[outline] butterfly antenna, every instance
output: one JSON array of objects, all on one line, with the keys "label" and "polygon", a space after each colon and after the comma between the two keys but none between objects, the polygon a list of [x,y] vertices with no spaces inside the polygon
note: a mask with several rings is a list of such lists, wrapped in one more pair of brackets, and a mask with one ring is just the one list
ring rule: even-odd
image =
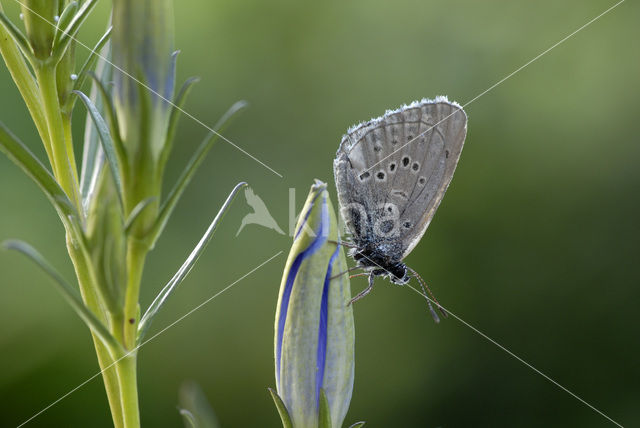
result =
[{"label": "butterfly antenna", "polygon": [[[426,297],[427,291],[431,298],[437,306],[442,315],[446,318],[449,317],[447,313],[442,307],[437,300],[426,283],[420,275],[414,270],[408,267],[407,268],[418,281]],[[439,323],[440,320],[437,314],[433,308],[430,299],[427,299],[429,309],[433,318],[436,323]]]}]

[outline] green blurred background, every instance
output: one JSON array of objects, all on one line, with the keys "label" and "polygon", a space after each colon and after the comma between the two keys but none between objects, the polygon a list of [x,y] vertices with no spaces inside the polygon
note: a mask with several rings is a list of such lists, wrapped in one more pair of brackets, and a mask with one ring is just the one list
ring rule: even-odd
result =
[{"label": "green blurred background", "polygon": [[[444,306],[626,427],[640,425],[639,310],[640,181],[638,123],[640,108],[640,6],[629,0],[467,107],[469,121],[467,142],[455,178],[426,236],[406,261],[425,277]],[[608,1],[326,1],[178,1],[175,10],[180,79],[199,74],[203,79],[188,101],[187,111],[211,124],[238,98],[252,103],[225,135],[285,176],[279,178],[227,144],[219,142],[192,184],[148,263],[141,296],[144,308],[181,264],[236,181],[248,181],[285,231],[288,227],[289,188],[296,188],[296,209],[300,209],[313,178],[332,182],[332,161],[341,136],[350,125],[415,99],[445,94],[463,104],[615,3]],[[614,425],[452,317],[435,326],[423,301],[415,293],[379,280],[373,294],[356,304],[356,373],[354,394],[347,423],[365,419],[370,427],[597,427]],[[235,237],[242,217],[251,210],[240,196],[201,260],[153,325],[156,332],[279,251],[285,253],[141,349],[139,378],[143,427],[175,427],[183,424],[176,409],[178,388],[186,378],[199,381],[224,427],[278,427],[279,420],[266,388],[273,385],[273,323],[278,287],[291,238],[251,224]],[[88,332],[41,272],[16,254],[0,252],[0,426],[16,426],[97,372],[98,367]],[[6,157],[0,157],[0,239],[21,238],[33,244],[71,279],[73,275],[58,218],[38,190]],[[28,427],[71,426],[109,427],[111,423],[101,378],[96,378],[29,423]],[[22,102],[3,64],[0,68],[0,118],[40,156],[44,153]],[[168,180],[172,182],[206,131],[187,117],[181,123]],[[109,1],[102,2],[81,34],[84,41],[93,44],[108,18]],[[84,121],[82,108],[76,107],[76,130],[79,142]],[[17,3],[5,0],[2,5],[17,21]],[[366,285],[358,278],[351,283],[355,292]]]}]

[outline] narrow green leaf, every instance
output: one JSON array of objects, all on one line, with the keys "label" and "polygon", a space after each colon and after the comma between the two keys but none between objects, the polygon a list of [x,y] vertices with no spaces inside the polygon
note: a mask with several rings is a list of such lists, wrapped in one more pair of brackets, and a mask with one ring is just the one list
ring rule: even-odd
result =
[{"label": "narrow green leaf", "polygon": [[53,46],[53,56],[56,58],[61,58],[64,54],[71,41],[74,40],[80,27],[96,4],[98,0],[86,0],[81,6],[77,13],[74,15],[69,24],[62,32],[57,44]]},{"label": "narrow green leaf", "polygon": [[332,423],[331,422],[331,415],[330,411],[329,404],[326,394],[323,388],[320,389],[319,406],[319,421],[318,428],[331,428]]},{"label": "narrow green leaf", "polygon": [[293,428],[293,424],[290,417],[288,412],[284,403],[275,390],[268,388],[269,393],[270,393],[275,404],[281,419],[284,428]]},{"label": "narrow green leaf", "polygon": [[206,136],[191,158],[181,175],[172,189],[169,193],[166,200],[161,207],[158,217],[151,233],[151,249],[162,232],[178,201],[200,165],[217,139],[219,134],[229,122],[234,115],[245,108],[248,104],[244,101],[238,101],[232,105],[213,128],[218,134],[211,132]]},{"label": "narrow green leaf", "polygon": [[125,226],[124,227],[125,233],[128,233],[131,228],[136,220],[148,205],[156,200],[155,196],[147,198],[142,201],[136,205],[125,222]]},{"label": "narrow green leaf", "polygon": [[189,411],[188,410],[179,408],[179,412],[183,419],[185,426],[185,428],[199,428],[197,424],[196,420],[193,414]]},{"label": "narrow green leaf", "polygon": [[41,189],[56,209],[65,223],[71,218],[77,219],[78,215],[70,200],[51,174],[46,168],[24,144],[6,128],[6,126],[0,121],[0,150],[4,153],[30,177]]},{"label": "narrow green leaf", "polygon": [[63,11],[60,15],[56,25],[56,31],[54,37],[53,46],[56,46],[59,42],[60,38],[62,35],[62,30],[67,28],[71,20],[74,16],[77,11],[78,7],[78,3],[76,1],[72,1],[65,7]]},{"label": "narrow green leaf", "polygon": [[[82,166],[80,182],[80,187],[82,198],[82,205],[84,209],[87,209],[97,184],[100,172],[104,163],[104,153],[101,149],[99,135],[91,117],[90,113],[86,113],[83,149]],[[108,44],[102,48],[101,55],[101,61],[97,62],[95,73],[99,81],[110,79],[112,70],[109,61],[111,51]],[[94,105],[96,105],[102,114],[104,105],[102,101],[102,93],[97,84],[94,80],[90,93],[90,98]],[[83,71],[78,80],[88,77],[87,73]],[[68,97],[74,102],[78,97]]]},{"label": "narrow green leaf", "polygon": [[[93,68],[99,58],[106,59],[106,52],[101,52],[110,39],[112,28],[111,25],[96,44],[92,50],[77,74],[78,77],[74,84],[73,90],[81,90],[89,76],[88,72]],[[73,98],[72,104],[74,103],[76,98]]]},{"label": "narrow green leaf", "polygon": [[118,156],[123,162],[126,158],[126,152],[119,131],[119,126],[115,108],[110,95],[100,78],[95,73],[88,71],[87,73],[92,79],[101,95],[103,105],[106,112],[110,127],[110,130],[116,152]]},{"label": "narrow green leaf", "polygon": [[104,163],[104,152],[101,148],[99,138],[89,114],[90,127],[85,128],[85,135],[83,151],[83,157],[80,186],[82,198],[82,207],[85,212],[89,209],[89,205],[92,197],[97,186],[99,177]]},{"label": "narrow green leaf", "polygon": [[29,258],[54,280],[55,286],[72,308],[85,323],[103,342],[109,348],[124,355],[125,351],[117,340],[111,334],[102,322],[98,320],[94,314],[85,305],[75,291],[57,271],[32,247],[28,244],[24,242],[15,240],[10,240],[3,243],[5,249],[18,251]]},{"label": "narrow green leaf", "polygon": [[96,107],[86,95],[80,91],[74,91],[80,98],[86,107],[93,120],[100,138],[105,155],[115,182],[116,190],[121,203],[123,202],[122,191],[122,174],[120,164],[109,129]]},{"label": "narrow green leaf", "polygon": [[217,132],[223,131],[230,124],[230,120],[235,117],[236,114],[249,106],[248,102],[244,100],[241,100],[234,103],[223,115],[214,126],[213,130],[216,131],[214,132],[212,131],[208,134],[208,138],[215,136],[215,132]]},{"label": "narrow green leaf", "polygon": [[248,185],[242,182],[237,184],[228,196],[221,208],[200,240],[183,264],[176,273],[160,292],[151,304],[141,319],[138,329],[138,343],[142,340],[155,316],[180,283],[181,283],[191,270],[202,253],[207,246],[219,223],[230,206],[239,191]]},{"label": "narrow green leaf", "polygon": [[177,125],[187,98],[194,84],[199,82],[200,78],[194,77],[188,79],[184,82],[177,95],[174,99],[171,113],[169,119],[165,143],[163,147],[160,159],[160,168],[163,168],[167,161],[171,152],[174,139],[177,128]]},{"label": "narrow green leaf", "polygon": [[[49,141],[48,128],[40,95],[40,91],[38,87],[34,76],[21,49],[11,36],[5,29],[4,25],[0,25],[0,55],[4,60],[5,65],[24,100],[44,145],[49,160],[51,161],[51,151]],[[2,7],[0,1],[0,12],[2,12]]]},{"label": "narrow green leaf", "polygon": [[365,425],[366,422],[364,421],[360,421],[351,425],[349,428],[360,428]]},{"label": "narrow green leaf", "polygon": [[219,428],[220,426],[214,411],[205,394],[201,387],[195,381],[185,381],[181,386],[179,392],[180,413],[185,420],[185,427],[206,428]]},{"label": "narrow green leaf", "polygon": [[35,58],[29,42],[25,35],[22,33],[4,13],[4,12],[0,10],[0,23],[4,28],[12,37],[22,52],[29,61],[33,64]]},{"label": "narrow green leaf", "polygon": [[170,57],[170,61],[168,65],[168,73],[165,80],[166,84],[165,87],[166,97],[169,99],[174,99],[175,90],[175,86],[177,66],[177,60],[180,50],[175,50]]}]

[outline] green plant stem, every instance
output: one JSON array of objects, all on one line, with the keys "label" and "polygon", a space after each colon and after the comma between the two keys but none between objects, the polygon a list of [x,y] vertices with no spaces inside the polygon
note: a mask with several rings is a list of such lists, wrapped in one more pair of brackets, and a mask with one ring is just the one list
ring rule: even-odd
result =
[{"label": "green plant stem", "polygon": [[[131,353],[124,356],[118,356],[119,360],[115,365],[115,373],[117,381],[119,403],[119,416],[123,427],[130,428],[139,426],[139,414],[137,384],[136,367],[137,351],[132,349]],[[124,329],[125,323],[122,314],[111,314],[111,327],[114,337],[122,343],[125,343],[124,338]],[[115,414],[112,408],[112,412],[115,420]]]},{"label": "green plant stem", "polygon": [[39,135],[43,142],[50,163],[52,163],[52,155],[49,140],[48,128],[41,101],[38,87],[20,50],[13,41],[4,27],[0,25],[0,52],[11,75],[24,101],[33,120]]},{"label": "green plant stem", "polygon": [[78,171],[75,157],[73,147],[73,141],[71,123],[71,115],[63,112],[62,115],[62,121],[64,136],[66,150],[69,155],[69,161],[71,170],[73,174],[74,183],[79,183]]},{"label": "green plant stem", "polygon": [[124,424],[120,388],[120,384],[116,368],[114,362],[115,361],[111,356],[108,349],[104,345],[95,335],[92,335],[101,372],[114,425],[115,428],[124,428]]},{"label": "green plant stem", "polygon": [[[100,367],[115,428],[125,428],[122,402],[121,383],[115,361],[120,356],[107,347],[96,335],[92,334],[97,357]],[[74,266],[83,300],[89,309],[93,311],[98,318],[106,324],[107,317],[99,296],[95,291],[96,286],[91,273],[91,267],[80,250],[73,246],[71,238],[67,237],[67,245],[69,254]],[[122,341],[122,321],[113,322],[113,313],[109,313],[110,321],[109,326],[117,340]]]},{"label": "green plant stem", "polygon": [[138,318],[138,304],[141,279],[147,253],[149,246],[143,241],[139,240],[134,237],[129,237],[127,244],[127,255],[126,259],[127,275],[128,281],[125,295],[124,316],[124,343],[126,349],[133,349],[136,343],[137,333],[137,328],[140,321]]},{"label": "green plant stem", "polygon": [[[68,252],[74,266],[80,285],[84,300],[88,307],[95,308],[101,312],[99,318],[103,323],[107,318],[107,313],[121,313],[122,311],[107,289],[105,285],[99,282],[93,262],[83,242],[76,242],[75,246],[71,235],[73,231],[67,230],[67,246]],[[92,303],[95,302],[95,306],[89,303],[84,295],[91,296]],[[75,232],[76,236],[83,232]],[[82,239],[81,235],[78,240]]]},{"label": "green plant stem", "polygon": [[[52,62],[33,63],[33,74],[22,53],[4,27],[0,25],[0,52],[33,120],[44,147],[55,178],[78,212],[82,213],[79,191],[78,174],[73,147],[70,112],[61,111],[56,80],[56,65]],[[148,247],[143,245],[132,245],[128,260],[129,276],[126,306],[128,317],[123,317],[122,307],[116,308],[97,280],[92,260],[71,237],[74,232],[65,221],[67,228],[67,249],[74,266],[83,302],[94,315],[110,329],[119,342],[130,349],[134,347],[138,320],[132,325],[128,322],[129,316],[137,319],[137,304],[142,270]],[[113,346],[109,346],[99,337],[91,332],[115,428],[140,428],[136,371],[137,352],[125,355]],[[91,0],[90,7],[97,2]],[[72,220],[82,222],[80,218]]]},{"label": "green plant stem", "polygon": [[124,426],[126,428],[140,428],[137,384],[136,367],[137,351],[132,351],[132,353],[119,360],[116,364],[117,376],[118,376]]},{"label": "green plant stem", "polygon": [[67,232],[67,249],[75,270],[78,281],[82,299],[87,307],[95,314],[98,319],[106,325],[107,318],[105,313],[104,304],[96,293],[93,277],[91,273],[91,268],[88,264],[84,255],[79,248],[75,247],[69,232]]},{"label": "green plant stem", "polygon": [[43,64],[35,67],[36,78],[40,89],[41,97],[47,124],[53,162],[53,168],[54,174],[60,185],[79,212],[81,212],[79,193],[77,181],[77,174],[72,171],[71,159],[75,158],[73,152],[69,153],[67,143],[65,140],[65,134],[58,96],[55,69],[53,65],[49,64]]}]

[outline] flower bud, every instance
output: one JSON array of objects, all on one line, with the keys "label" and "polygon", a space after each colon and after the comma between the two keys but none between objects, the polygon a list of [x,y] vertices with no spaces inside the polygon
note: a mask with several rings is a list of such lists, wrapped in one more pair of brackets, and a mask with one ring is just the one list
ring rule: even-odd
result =
[{"label": "flower bud", "polygon": [[56,27],[51,24],[55,22],[55,18],[59,13],[59,2],[52,0],[23,0],[21,7],[27,36],[31,45],[36,58],[43,60],[50,56],[54,38]]},{"label": "flower bud", "polygon": [[173,13],[171,0],[113,0],[112,37],[113,62],[116,66],[114,72],[114,100],[122,139],[134,158],[150,157],[153,161],[157,159],[165,142],[169,115],[172,105],[166,100],[171,100],[174,87],[175,56],[173,52]]},{"label": "flower bud", "polygon": [[336,218],[324,183],[317,181],[312,187],[297,224],[294,240],[285,268],[280,289],[275,320],[275,362],[277,391],[286,408],[295,428],[318,427],[320,391],[324,390],[328,400],[332,426],[340,427],[346,415],[352,395],[354,375],[354,323],[352,309],[350,305],[350,288],[344,251],[341,245]]}]

